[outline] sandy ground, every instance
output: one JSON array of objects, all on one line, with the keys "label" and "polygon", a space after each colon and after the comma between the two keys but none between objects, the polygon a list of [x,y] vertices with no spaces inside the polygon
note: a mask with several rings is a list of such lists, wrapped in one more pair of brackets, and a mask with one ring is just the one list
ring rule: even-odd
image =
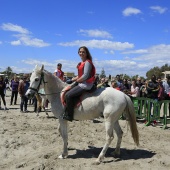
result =
[{"label": "sandy ground", "polygon": [[[140,146],[136,147],[133,142],[130,131],[127,128],[126,120],[119,120],[124,133],[121,148],[121,154],[120,158],[114,158],[111,154],[114,150],[117,138],[116,135],[107,152],[103,163],[99,165],[94,165],[92,164],[98,156],[105,142],[105,135],[104,120],[101,118],[98,119],[85,121],[74,121],[69,124],[69,141],[68,145],[69,149],[69,155],[67,159],[59,159],[58,157],[62,150],[62,140],[57,130],[58,120],[54,118],[52,113],[49,111],[50,118],[46,118],[44,111],[40,113],[38,118],[33,111],[33,105],[28,106],[29,113],[20,113],[19,105],[20,97],[18,99],[18,105],[13,106],[9,106],[10,97],[8,95],[6,99],[9,110],[5,111],[0,109],[0,170],[13,170],[17,169],[26,170],[100,170],[109,170],[113,169],[120,170],[136,170],[140,169],[151,170],[170,170],[170,125],[168,125],[168,129],[163,130],[161,125],[155,127],[151,126],[148,127],[144,126],[144,123],[138,122],[138,128],[140,136]],[[8,90],[7,95],[11,94]]]}]

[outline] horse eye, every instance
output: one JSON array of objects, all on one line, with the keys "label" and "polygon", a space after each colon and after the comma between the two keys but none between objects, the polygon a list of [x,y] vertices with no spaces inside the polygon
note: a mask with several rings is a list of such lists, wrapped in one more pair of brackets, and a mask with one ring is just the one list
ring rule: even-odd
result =
[{"label": "horse eye", "polygon": [[35,81],[39,81],[39,78],[35,78]]}]

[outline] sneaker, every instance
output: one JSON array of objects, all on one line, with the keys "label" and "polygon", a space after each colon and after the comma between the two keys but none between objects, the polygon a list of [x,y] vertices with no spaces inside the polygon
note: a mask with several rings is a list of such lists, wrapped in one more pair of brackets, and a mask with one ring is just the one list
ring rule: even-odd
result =
[{"label": "sneaker", "polygon": [[28,110],[24,110],[25,113],[30,112]]}]

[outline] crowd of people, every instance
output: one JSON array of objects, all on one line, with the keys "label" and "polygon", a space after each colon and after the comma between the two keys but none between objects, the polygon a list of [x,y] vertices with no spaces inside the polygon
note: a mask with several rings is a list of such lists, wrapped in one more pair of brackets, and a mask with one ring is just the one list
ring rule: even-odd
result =
[{"label": "crowd of people", "polygon": [[[97,79],[95,83],[96,83],[97,88],[102,88],[111,87],[121,91],[125,93],[131,97],[144,97],[152,99],[156,101],[165,100],[170,100],[170,74],[164,82],[161,78],[158,78],[154,75],[153,74],[151,80],[146,80],[142,79],[139,77],[136,79],[122,79],[119,74],[115,77],[111,81],[106,78]],[[28,112],[27,107],[28,103],[28,99],[25,95],[26,92],[29,87],[29,77],[25,76],[24,76],[20,78],[16,76],[14,76],[12,80],[9,81],[8,79],[3,77],[4,76],[0,76],[0,96],[2,100],[2,102],[0,99],[0,110],[3,102],[4,108],[6,110],[10,108],[7,108],[7,104],[5,98],[6,90],[10,90],[11,92],[10,106],[15,105],[17,105],[18,97],[19,95],[21,99],[20,108],[21,113],[22,112]],[[61,69],[63,64],[59,63],[56,70],[55,69],[54,75],[59,77],[61,80],[66,81],[65,76],[64,78],[64,73]],[[45,107],[47,108],[49,103],[48,98],[45,103]],[[35,112],[37,111],[35,108]],[[33,100],[32,105],[34,102]]]},{"label": "crowd of people", "polygon": [[[71,82],[72,84],[69,90],[66,94],[66,102],[67,104],[63,118],[67,120],[72,121],[73,115],[73,99],[82,94],[85,90],[90,90],[95,84],[96,88],[104,88],[111,87],[121,91],[125,93],[131,97],[144,97],[152,99],[156,101],[164,100],[170,100],[170,75],[164,81],[159,77],[152,75],[151,80],[144,80],[139,77],[135,79],[130,80],[130,79],[123,78],[119,75],[118,75],[110,80],[104,77],[100,78],[97,76],[95,76],[95,67],[92,61],[92,57],[87,47],[83,46],[78,49],[78,54],[81,58],[81,62],[77,66],[78,72],[78,76],[72,78]],[[21,99],[20,102],[20,112],[28,112],[27,108],[28,102],[28,98],[24,95],[28,89],[30,84],[29,81],[29,77],[24,75],[24,76],[20,78],[15,75],[12,80],[9,81],[7,77],[4,80],[4,76],[0,76],[0,96],[4,105],[4,109],[7,110],[6,102],[5,97],[6,89],[11,89],[11,96],[10,105],[16,105],[18,100],[18,93]],[[63,81],[69,84],[64,76],[64,72],[62,70],[62,64],[58,63],[56,69],[53,74],[58,77]],[[34,111],[37,112],[37,103],[38,97],[34,97],[32,104],[34,103]],[[50,102],[46,99],[44,107],[48,107],[48,103]],[[1,99],[0,101],[0,110],[1,108]],[[170,103],[169,105],[169,114],[170,112]]]}]

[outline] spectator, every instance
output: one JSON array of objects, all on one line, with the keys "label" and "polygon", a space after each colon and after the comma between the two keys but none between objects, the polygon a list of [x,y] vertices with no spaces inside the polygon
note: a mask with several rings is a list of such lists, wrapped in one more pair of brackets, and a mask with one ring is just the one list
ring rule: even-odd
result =
[{"label": "spectator", "polygon": [[120,75],[116,75],[116,78],[118,86],[119,87],[122,92],[123,90],[123,81],[120,77]]},{"label": "spectator", "polygon": [[134,78],[132,81],[131,89],[129,94],[133,97],[139,97],[140,93],[139,95],[139,88],[136,83],[136,81]]},{"label": "spectator", "polygon": [[11,90],[12,88],[11,100],[10,105],[12,105],[13,103],[13,99],[14,97],[14,105],[18,104],[17,103],[18,89],[19,84],[19,80],[17,76],[14,76],[14,78],[11,82]]},{"label": "spectator", "polygon": [[57,64],[57,69],[55,70],[54,75],[58,77],[63,81],[64,79],[64,72],[60,69],[62,68],[62,64],[60,63]]},{"label": "spectator", "polygon": [[[156,76],[153,74],[150,81],[147,83],[147,90],[148,94],[147,92],[147,97],[154,100],[156,103],[158,100],[158,93],[160,89],[159,86],[159,84],[156,80]],[[150,114],[152,117],[151,113],[151,109],[153,104],[153,102],[151,102],[150,109]],[[153,111],[157,113],[156,114],[158,113],[158,108],[155,108],[157,109]]]},{"label": "spectator", "polygon": [[124,79],[123,82],[123,91],[129,91],[131,87],[131,85],[129,84],[127,79]]},{"label": "spectator", "polygon": [[[167,75],[167,79],[164,83],[163,81],[164,92],[165,96],[165,100],[170,100],[170,74],[168,77]],[[169,104],[169,117],[170,115],[170,102]]]},{"label": "spectator", "polygon": [[140,88],[140,97],[147,97],[147,85],[148,81],[146,79],[143,83],[143,84]]},{"label": "spectator", "polygon": [[[0,95],[2,99],[4,106],[4,110],[7,110],[5,97],[5,93],[6,85],[2,76],[0,76]],[[1,106],[0,104],[0,108],[1,110]]]},{"label": "spectator", "polygon": [[[138,77],[136,83],[136,85],[140,88],[138,89],[142,89],[141,88],[143,84],[140,77]],[[142,91],[140,90],[139,95],[140,98],[142,95]]]},{"label": "spectator", "polygon": [[165,92],[164,88],[163,83],[160,77],[159,79],[158,77],[157,81],[159,85],[158,99],[159,101],[164,100],[165,95],[164,94],[164,90]]},{"label": "spectator", "polygon": [[[20,95],[21,99],[20,108],[20,112],[28,112],[27,107],[28,99],[25,95],[26,91],[27,91],[29,86],[29,82],[28,82],[26,77],[24,75],[23,80],[24,81],[20,81],[18,89],[18,91]],[[24,111],[23,109],[24,106]]]},{"label": "spectator", "polygon": [[111,86],[117,90],[121,90],[120,89],[118,86],[117,81],[113,80],[112,82],[111,80]]},{"label": "spectator", "polygon": [[100,82],[97,86],[97,88],[103,88],[110,87],[108,83],[108,79],[102,78],[101,78]]},{"label": "spectator", "polygon": [[155,100],[159,100],[158,99],[159,85],[157,81],[156,80],[156,76],[154,75],[153,74],[151,79],[147,84],[147,90],[148,92],[147,97]]}]

